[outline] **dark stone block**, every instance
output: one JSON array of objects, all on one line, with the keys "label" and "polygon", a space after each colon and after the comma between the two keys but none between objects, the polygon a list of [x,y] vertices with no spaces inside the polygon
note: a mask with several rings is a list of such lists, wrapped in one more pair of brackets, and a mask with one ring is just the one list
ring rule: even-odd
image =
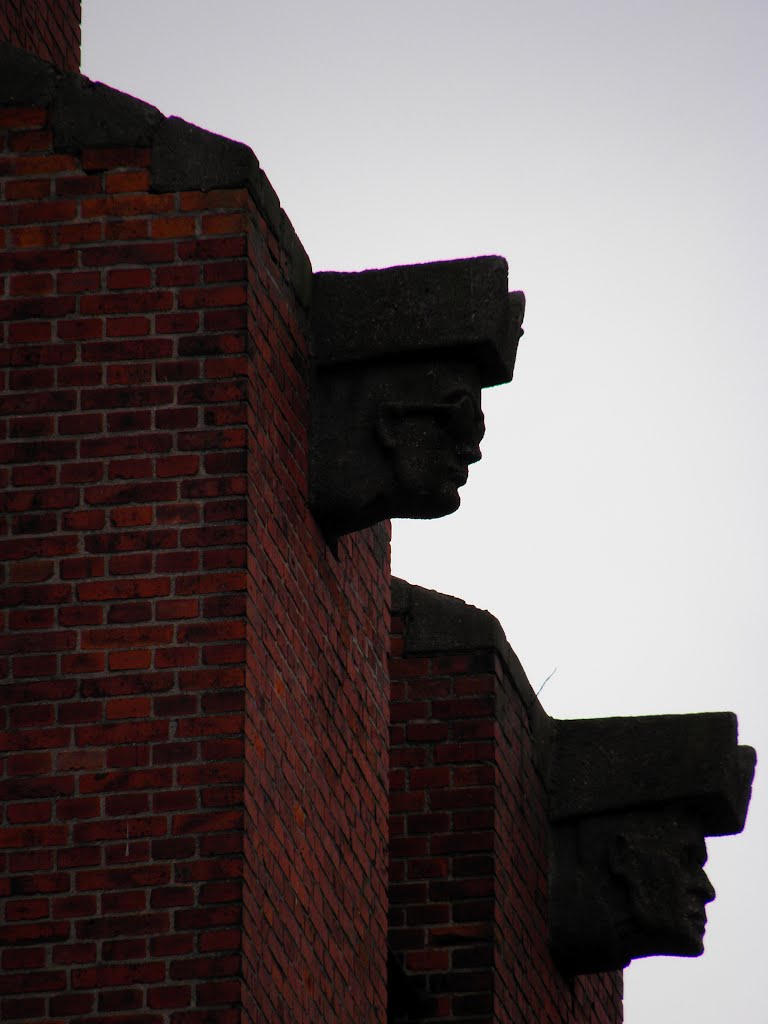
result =
[{"label": "dark stone block", "polygon": [[455,358],[466,355],[479,369],[482,387],[511,381],[524,310],[523,293],[507,293],[507,262],[501,257],[491,256],[349,273],[324,272],[316,274],[313,293],[312,322],[318,366],[448,352]]},{"label": "dark stone block", "polygon": [[387,954],[387,1024],[418,1024],[428,1017],[432,1002],[424,990],[424,979],[406,973],[398,956],[388,947]]},{"label": "dark stone block", "polygon": [[290,276],[299,302],[306,311],[310,308],[313,282],[313,271],[309,257],[299,241],[295,231],[285,211],[279,208],[279,201],[266,176],[260,171],[260,184],[253,197],[269,223],[276,206],[280,211],[280,228],[279,237],[281,250],[285,255],[290,272]]},{"label": "dark stone block", "polygon": [[52,122],[56,151],[76,153],[85,148],[148,147],[152,145],[154,134],[165,118],[158,109],[131,96],[100,83],[95,83],[78,74],[66,74],[61,76],[54,100],[52,112]]},{"label": "dark stone block", "polygon": [[392,615],[405,619],[405,654],[409,656],[489,652],[498,654],[505,666],[509,677],[532,718],[535,729],[545,731],[548,720],[537,700],[523,668],[506,638],[498,619],[489,612],[466,603],[457,598],[411,584],[393,576],[391,604]]},{"label": "dark stone block", "polygon": [[258,161],[250,148],[246,145],[205,130],[177,117],[168,117],[154,137],[152,156],[152,185],[155,190],[162,192],[250,187],[259,173]]},{"label": "dark stone block", "polygon": [[56,70],[49,64],[5,42],[0,42],[0,106],[48,105],[53,97],[58,77]]},{"label": "dark stone block", "polygon": [[737,745],[737,719],[733,713],[715,713],[561,721],[555,722],[549,780],[550,814],[552,821],[665,803],[685,804],[699,816],[707,836],[736,834],[743,829],[756,757],[752,748]]},{"label": "dark stone block", "polygon": [[460,652],[492,649],[503,651],[508,645],[501,625],[491,613],[468,604],[458,598],[413,585],[397,578],[392,579],[392,614],[406,617],[405,649],[408,655]]}]

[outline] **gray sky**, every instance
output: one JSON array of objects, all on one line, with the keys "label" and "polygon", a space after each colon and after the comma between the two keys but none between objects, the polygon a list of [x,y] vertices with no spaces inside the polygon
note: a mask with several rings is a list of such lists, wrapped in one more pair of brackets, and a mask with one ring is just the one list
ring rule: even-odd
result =
[{"label": "gray sky", "polygon": [[[460,512],[442,521],[394,525],[393,570],[413,582],[460,596],[496,614],[536,688],[556,669],[540,697],[550,715],[569,717],[731,710],[740,716],[741,739],[768,757],[766,622],[768,610],[768,350],[765,325],[768,151],[766,132],[768,6],[761,0],[391,0],[385,5],[344,0],[84,0],[84,73],[253,147],[317,269],[351,269],[495,253],[509,259],[511,288],[526,290],[528,309],[514,382],[484,394],[487,427],[483,461],[472,470]],[[710,906],[705,955],[698,959],[654,958],[634,963],[626,973],[626,1024],[766,1022],[763,951],[768,902],[763,879],[768,841],[768,802],[760,766],[744,836],[710,840],[710,876],[719,898]]]}]

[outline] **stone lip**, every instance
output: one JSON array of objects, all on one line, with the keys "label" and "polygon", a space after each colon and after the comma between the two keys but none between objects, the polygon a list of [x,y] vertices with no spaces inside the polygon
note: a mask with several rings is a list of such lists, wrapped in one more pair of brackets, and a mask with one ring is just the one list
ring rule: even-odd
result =
[{"label": "stone lip", "polygon": [[312,320],[316,363],[322,367],[369,360],[444,352],[468,357],[480,367],[482,387],[511,381],[524,311],[524,298],[521,292],[507,293],[507,261],[497,255],[354,272],[323,272],[315,275]]},{"label": "stone lip", "polygon": [[487,611],[466,603],[458,598],[414,585],[393,576],[392,583],[392,613],[405,619],[405,653],[410,656],[448,654],[469,651],[493,651],[499,655],[510,679],[536,726],[543,727],[548,717],[543,710],[519,660],[512,649],[497,618]]},{"label": "stone lip", "polygon": [[561,721],[554,722],[550,741],[549,792],[551,821],[671,804],[691,808],[701,819],[705,836],[737,834],[744,828],[756,758],[753,748],[737,744],[737,717],[730,712]]},{"label": "stone lip", "polygon": [[156,108],[129,95],[79,74],[59,72],[55,67],[6,43],[0,43],[0,106],[34,105],[50,107],[55,151],[76,154],[88,148],[152,148],[151,187],[156,192],[185,191],[209,191],[213,189],[245,188],[277,237],[284,252],[287,275],[302,306],[308,310],[311,301],[312,271],[310,260],[252,150],[245,145],[208,131],[175,117],[166,117]]}]

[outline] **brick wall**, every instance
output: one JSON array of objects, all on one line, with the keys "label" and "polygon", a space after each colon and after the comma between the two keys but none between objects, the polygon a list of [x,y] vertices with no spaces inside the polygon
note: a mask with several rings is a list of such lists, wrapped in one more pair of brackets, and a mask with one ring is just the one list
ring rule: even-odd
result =
[{"label": "brick wall", "polygon": [[81,16],[81,0],[2,0],[0,7],[0,41],[9,43],[43,59],[66,71],[78,71],[80,66],[81,38],[80,22]]},{"label": "brick wall", "polygon": [[[622,1017],[621,973],[566,980],[555,968],[547,948],[548,829],[545,796],[537,766],[536,736],[543,733],[547,721],[494,617],[454,599],[396,581],[393,593],[391,770],[390,943],[412,984],[411,1005],[420,1007],[415,1020],[470,1024],[620,1024]],[[407,994],[399,1021],[406,1019]]]},{"label": "brick wall", "polygon": [[250,224],[249,334],[259,341],[249,365],[248,450],[248,578],[246,704],[246,844],[244,958],[247,1019],[255,1024],[310,1021],[353,1022],[383,1020],[386,995],[386,858],[389,684],[386,668],[389,615],[389,528],[381,526],[342,539],[335,559],[307,511],[309,389],[307,340],[288,289],[280,281],[277,243],[258,220]]},{"label": "brick wall", "polygon": [[382,527],[345,540],[334,558],[307,512],[308,343],[304,322],[311,273],[306,256],[251,152],[87,80],[69,81],[5,46],[0,55],[12,71],[0,102],[0,267],[0,376],[3,391],[0,470],[3,487],[0,670],[3,686],[2,969],[0,1015],[3,1020],[197,1024],[251,1021],[379,1020],[384,1006],[386,774],[388,535]]},{"label": "brick wall", "polygon": [[[382,1021],[385,1014],[387,860],[389,537],[384,526],[349,536],[330,552],[307,510],[307,436],[311,374],[306,318],[311,294],[310,263],[252,152],[110,89],[67,75],[0,42],[0,480],[3,490],[0,530],[0,679],[2,683],[0,1018],[31,1023],[205,1024]],[[544,718],[495,620],[460,602],[398,584],[392,668],[391,944],[405,968],[398,995],[428,1021],[617,1024],[621,1021],[621,975],[567,981],[556,972],[546,948],[547,823],[533,737]]]}]

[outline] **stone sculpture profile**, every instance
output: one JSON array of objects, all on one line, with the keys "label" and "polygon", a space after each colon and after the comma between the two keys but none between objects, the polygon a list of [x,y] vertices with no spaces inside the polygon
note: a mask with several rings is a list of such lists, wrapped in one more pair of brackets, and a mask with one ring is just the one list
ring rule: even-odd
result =
[{"label": "stone sculpture profile", "polygon": [[480,442],[484,433],[480,389],[511,380],[524,311],[523,293],[507,293],[507,262],[498,256],[348,273],[316,273],[313,279],[312,315],[315,373],[313,388],[310,504],[314,515],[328,536],[339,536],[393,517],[437,518],[454,512],[460,504],[459,489],[467,480],[468,467],[480,458]]},{"label": "stone sculpture profile", "polygon": [[703,869],[706,861],[705,837],[734,834],[743,830],[756,758],[753,748],[738,745],[736,717],[727,713],[554,722],[550,745],[548,783],[552,829],[552,860],[550,878],[550,939],[554,958],[565,974],[581,974],[624,968],[632,959],[656,955],[697,956],[702,954],[707,905],[716,894]]}]

